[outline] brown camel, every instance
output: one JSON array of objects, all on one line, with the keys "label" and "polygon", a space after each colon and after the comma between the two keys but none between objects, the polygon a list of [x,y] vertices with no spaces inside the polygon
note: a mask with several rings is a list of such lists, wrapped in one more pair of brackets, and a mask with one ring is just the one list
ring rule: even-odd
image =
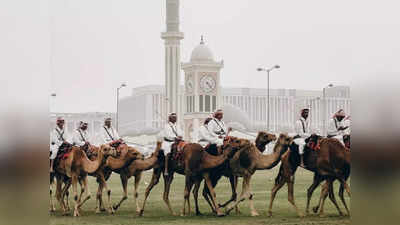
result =
[{"label": "brown camel", "polygon": [[[339,142],[334,139],[325,139],[328,141],[319,141],[320,137],[315,135],[305,140],[307,144],[306,147],[305,145],[303,159],[304,159],[305,169],[314,172],[314,181],[307,191],[307,208],[306,213],[308,213],[309,203],[313,192],[323,180],[327,179],[331,180],[334,176],[336,174],[332,172],[332,163],[337,164],[335,168],[338,168],[344,174],[340,176],[346,181],[350,173],[350,152],[336,144],[334,144],[335,150],[331,151],[325,147],[326,142]],[[295,203],[293,194],[294,188],[294,176],[297,169],[300,165],[300,156],[298,151],[298,147],[295,143],[290,146],[291,151],[289,151],[282,156],[281,165],[279,172],[275,180],[275,184],[271,191],[271,198],[268,212],[269,216],[272,216],[272,205],[277,192],[287,183],[288,185],[288,200],[293,206],[300,217],[304,216],[297,207]],[[333,188],[330,181],[321,189],[321,195],[327,191],[331,200],[335,205],[342,216],[342,213],[336,203],[333,192]],[[339,194],[346,209],[349,212],[343,196],[343,186],[342,184],[339,193]],[[327,167],[330,169],[327,174],[324,170],[322,175],[319,172],[318,165],[322,168]],[[313,150],[312,146],[318,146],[319,143],[319,150]],[[329,156],[330,152],[334,154],[332,160]],[[321,143],[325,143],[322,149]],[[340,165],[344,167],[336,167]],[[337,169],[333,169],[333,170],[338,171]]]},{"label": "brown camel", "polygon": [[[75,206],[74,207],[74,216],[80,216],[79,209],[90,197],[90,192],[88,188],[87,178],[87,174],[96,172],[100,167],[105,157],[111,155],[116,156],[116,150],[108,145],[102,145],[99,150],[97,159],[94,161],[89,160],[84,151],[80,147],[73,146],[69,154],[66,159],[62,159],[59,163],[56,168],[56,172],[71,178],[71,184],[73,188]],[[64,196],[64,190],[61,190],[61,185],[62,181],[57,177],[57,198],[65,214],[66,210],[66,207],[63,200]],[[78,200],[77,186],[78,180],[80,181],[82,190],[81,195]],[[82,195],[86,193],[86,197],[82,202],[81,199]]]},{"label": "brown camel", "polygon": [[[223,163],[227,159],[234,146],[226,140],[224,143],[224,154],[217,156],[213,156],[204,151],[202,147],[193,143],[187,144],[184,148],[183,161],[175,160],[170,154],[168,165],[168,177],[163,174],[164,164],[161,159],[158,164],[154,166],[152,178],[146,190],[142,208],[139,215],[142,216],[144,212],[145,205],[148,197],[152,189],[159,181],[162,173],[163,175],[164,183],[164,188],[163,199],[172,215],[176,215],[172,209],[169,200],[169,195],[170,187],[173,181],[174,173],[185,175],[185,172],[190,172],[189,177],[197,176],[195,180],[196,181],[194,193],[195,202],[197,208],[198,191],[201,180],[203,177],[207,177],[206,180],[209,180],[208,173],[203,174],[205,168],[213,168]],[[172,147],[172,154],[176,154],[177,144],[175,143]],[[188,192],[185,192],[185,205],[188,198]],[[190,178],[186,184],[191,184],[194,178]],[[223,214],[219,209],[219,215],[223,215]],[[196,159],[192,157],[199,157]],[[181,213],[184,214],[185,210]]]},{"label": "brown camel", "polygon": [[[108,188],[106,180],[107,182],[113,171],[118,172],[125,168],[129,165],[134,161],[138,159],[142,159],[143,155],[136,149],[125,144],[120,144],[117,151],[121,154],[117,157],[108,157],[107,159],[96,172],[88,175],[96,177],[99,185],[96,197],[96,213],[100,213],[100,212],[105,210],[103,207],[102,193],[104,188],[106,190],[108,198],[107,207],[108,212],[112,214],[114,213],[114,209],[111,205],[111,190]],[[92,153],[90,158],[93,160],[97,159],[99,149],[94,146],[91,146],[91,151]]]},{"label": "brown camel", "polygon": [[134,202],[136,206],[136,212],[139,214],[141,211],[137,198],[138,198],[138,189],[139,185],[142,175],[143,171],[150,170],[155,166],[159,164],[159,162],[163,160],[163,156],[160,151],[162,142],[157,142],[156,149],[149,158],[143,159],[137,159],[133,161],[127,166],[122,168],[118,167],[112,167],[118,165],[115,158],[110,158],[107,160],[107,164],[110,169],[115,172],[120,174],[120,177],[123,189],[124,194],[122,198],[118,203],[113,206],[114,210],[117,210],[124,201],[128,198],[127,189],[128,180],[131,176],[135,177],[134,191],[133,195],[134,199]]},{"label": "brown camel", "polygon": [[[211,182],[214,188],[222,176],[228,177],[231,185],[232,195],[230,199],[226,202],[218,206],[224,207],[233,201],[236,201],[237,195],[236,189],[238,181],[238,177],[233,175],[229,165],[229,162],[225,162],[225,163],[218,167],[214,168],[210,171],[210,176]],[[256,146],[259,151],[264,152],[267,144],[271,142],[276,140],[276,134],[270,134],[263,131],[259,131],[255,141]],[[210,206],[213,212],[215,212],[215,208],[213,207],[209,198],[210,197],[210,193],[206,184],[204,184],[203,192],[203,196],[206,200]],[[236,213],[240,213],[238,207],[235,207]],[[200,214],[200,211],[195,213]],[[213,154],[208,151],[210,154]]]},{"label": "brown camel", "polygon": [[245,148],[238,151],[235,155],[230,161],[230,166],[233,175],[243,177],[243,185],[241,194],[239,199],[231,206],[227,208],[226,213],[228,213],[241,202],[248,198],[250,202],[250,208],[252,216],[257,216],[259,215],[255,209],[252,199],[254,194],[251,194],[250,183],[252,175],[254,174],[256,170],[260,170],[271,169],[277,165],[280,161],[281,157],[287,150],[289,145],[292,143],[293,139],[286,134],[280,134],[280,135],[275,144],[272,154],[265,155],[260,152],[254,144],[249,141]]}]

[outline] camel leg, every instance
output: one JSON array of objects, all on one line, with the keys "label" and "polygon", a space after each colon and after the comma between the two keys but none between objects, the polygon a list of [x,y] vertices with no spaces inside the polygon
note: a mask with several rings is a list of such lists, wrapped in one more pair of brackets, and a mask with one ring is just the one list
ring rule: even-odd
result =
[{"label": "camel leg", "polygon": [[212,204],[210,200],[209,196],[211,196],[211,195],[208,188],[206,183],[204,183],[203,192],[203,196],[211,208],[214,213],[216,213],[215,208]]},{"label": "camel leg", "polygon": [[189,216],[191,212],[190,205],[190,193],[193,186],[193,181],[191,177],[187,176],[185,176],[185,183],[184,198],[184,202],[182,210],[181,216],[185,216],[186,214],[186,209],[185,207],[187,203],[188,209],[188,214]]},{"label": "camel leg", "polygon": [[197,180],[196,179],[195,185],[193,190],[193,194],[195,202],[195,208],[196,214],[197,216],[202,215],[199,209],[198,202],[198,192],[200,187],[201,181],[201,179]]},{"label": "camel leg", "polygon": [[299,217],[304,217],[303,213],[299,210],[295,203],[294,198],[294,180],[295,179],[291,180],[287,183],[288,185],[288,201],[292,204],[296,211]]},{"label": "camel leg", "polygon": [[101,199],[102,197],[102,193],[103,187],[102,183],[99,183],[98,186],[98,190],[96,196],[96,202],[95,213],[97,213],[97,214],[101,212],[102,204]]},{"label": "camel leg", "polygon": [[347,182],[343,180],[343,181],[340,182],[344,184],[343,185],[345,189],[349,196],[350,198],[351,196],[350,188],[347,183]]},{"label": "camel leg", "polygon": [[[251,189],[250,182],[251,177],[249,177],[248,183],[247,183],[249,195],[249,204],[251,212],[251,216],[259,216],[259,215],[254,206],[254,202],[253,199],[254,195],[251,193]],[[236,204],[235,208],[237,206]]]},{"label": "camel leg", "polygon": [[65,203],[63,199],[62,190],[62,183],[61,179],[57,178],[56,185],[56,198],[60,205],[61,209],[62,210],[64,215],[66,214],[66,210]]},{"label": "camel leg", "polygon": [[69,200],[69,189],[71,185],[71,182],[66,182],[65,184],[64,182],[64,187],[62,189],[62,193],[61,191],[62,200],[64,203],[64,205],[67,211],[71,210],[70,209]]},{"label": "camel leg", "polygon": [[[275,183],[275,184],[271,191],[270,203],[268,212],[267,212],[270,217],[272,217],[272,210],[273,202],[275,198],[277,192],[283,187],[286,182],[284,179],[280,179],[278,183]],[[289,196],[289,193],[288,194]]]},{"label": "camel leg", "polygon": [[139,214],[139,216],[143,216],[145,205],[148,197],[150,193],[154,186],[158,184],[162,171],[162,170],[158,168],[159,169],[154,169],[153,172],[152,178],[147,188],[146,187],[145,195],[143,203],[141,210]]},{"label": "camel leg", "polygon": [[334,204],[338,211],[340,216],[343,216],[343,214],[340,208],[337,203],[334,193],[333,183],[333,179],[329,184],[329,197],[333,204]]},{"label": "camel leg", "polygon": [[346,202],[344,198],[344,187],[342,183],[340,185],[339,191],[339,195],[342,202],[346,210],[348,215],[350,215],[350,212],[347,206]]},{"label": "camel leg", "polygon": [[126,175],[124,174],[120,174],[121,186],[122,184],[123,192],[123,196],[119,202],[113,206],[113,208],[115,211],[118,210],[118,209],[123,202],[128,198],[127,187],[128,179]]},{"label": "camel leg", "polygon": [[86,195],[85,199],[81,202],[79,202],[78,208],[79,208],[87,201],[91,198],[91,194],[89,189],[88,184],[87,176],[85,176],[82,181],[85,195]]},{"label": "camel leg", "polygon": [[104,174],[100,173],[98,176],[99,183],[99,187],[101,184],[102,188],[101,193],[100,192],[99,199],[100,205],[99,207],[101,211],[101,209],[103,204],[102,197],[102,193],[103,187],[106,191],[107,195],[107,209],[110,214],[114,214],[114,210],[112,206],[111,199],[111,191],[108,187],[107,183],[105,179]]},{"label": "camel leg", "polygon": [[319,175],[315,174],[314,175],[313,182],[311,186],[308,188],[307,193],[307,200],[306,213],[308,216],[309,212],[309,207],[311,198],[314,191],[322,181],[322,179]]},{"label": "camel leg", "polygon": [[50,210],[48,211],[53,212],[56,210],[54,203],[53,198],[54,180],[54,174],[50,174]]},{"label": "camel leg", "polygon": [[[324,217],[324,206],[325,200],[329,192],[329,182],[327,181],[326,183],[322,185],[320,200],[318,205],[320,206],[319,216],[322,217]],[[314,212],[317,212],[318,210],[318,206],[316,207],[314,207]]]},{"label": "camel leg", "polygon": [[169,199],[169,195],[170,187],[172,183],[173,179],[173,172],[170,172],[168,176],[163,175],[164,179],[164,188],[163,199],[167,206],[171,214],[172,215],[176,215],[172,209]]},{"label": "camel leg", "polygon": [[78,198],[77,187],[78,179],[77,175],[72,175],[71,179],[72,183],[73,192],[74,200],[74,217],[76,217],[80,215],[79,213],[78,204],[79,206]]},{"label": "camel leg", "polygon": [[250,198],[249,185],[251,177],[252,176],[246,175],[243,177],[242,190],[242,191],[239,198],[236,201],[233,206],[229,207],[226,211],[227,214],[229,214],[231,210],[235,207],[241,202],[245,200],[246,198]]},{"label": "camel leg", "polygon": [[217,216],[222,216],[226,215],[222,212],[217,204],[216,198],[216,194],[214,190],[208,173],[203,173],[203,176],[205,181],[207,185],[211,195],[211,199],[214,206],[215,206],[215,211],[216,209]]},{"label": "camel leg", "polygon": [[[230,176],[229,178],[231,186],[232,194],[231,199],[230,199],[226,202],[222,204],[219,204],[219,207],[225,207],[229,204],[237,199],[237,195],[236,188],[237,190],[238,177],[236,176]],[[235,207],[236,214],[240,214],[240,211],[237,204]]]},{"label": "camel leg", "polygon": [[139,214],[141,210],[139,204],[138,199],[137,201],[138,197],[138,190],[140,182],[142,175],[142,173],[139,173],[139,174],[135,176],[135,182],[134,186],[133,199],[136,206],[136,212]]}]

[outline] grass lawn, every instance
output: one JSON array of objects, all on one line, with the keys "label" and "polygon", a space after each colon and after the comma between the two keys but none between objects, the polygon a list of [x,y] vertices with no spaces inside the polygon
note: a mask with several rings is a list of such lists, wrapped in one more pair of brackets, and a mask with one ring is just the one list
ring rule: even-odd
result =
[{"label": "grass lawn", "polygon": [[[70,216],[62,216],[58,204],[56,212],[50,215],[50,225],[65,225],[69,224],[80,225],[104,225],[113,224],[117,225],[134,224],[183,224],[187,225],[204,224],[222,225],[223,224],[236,225],[250,224],[254,225],[263,224],[282,224],[301,225],[322,224],[326,225],[333,224],[350,224],[350,219],[348,216],[344,217],[339,217],[338,212],[328,198],[325,204],[325,217],[321,218],[316,215],[310,215],[303,218],[299,218],[294,209],[287,200],[287,186],[285,185],[278,193],[274,202],[273,213],[273,217],[268,217],[266,213],[270,198],[270,191],[273,185],[275,177],[279,169],[279,165],[272,170],[258,171],[253,175],[251,187],[254,194],[254,199],[255,207],[261,216],[255,217],[251,217],[249,211],[248,201],[242,202],[240,205],[241,214],[237,215],[233,210],[229,216],[218,218],[212,214],[208,205],[201,195],[202,188],[201,186],[199,197],[200,211],[205,215],[196,217],[193,213],[194,209],[194,202],[192,194],[191,199],[192,215],[184,217],[170,215],[166,206],[162,199],[163,186],[163,180],[154,188],[149,197],[143,217],[138,217],[136,214],[132,196],[133,190],[133,179],[130,180],[128,185],[129,197],[122,205],[115,215],[110,215],[105,212],[98,214],[94,214],[95,202],[95,193],[97,190],[97,184],[92,176],[89,179],[90,189],[93,197],[82,208],[81,217],[77,218]],[[306,190],[312,182],[312,173],[299,168],[296,175],[295,188],[295,199],[298,207],[304,212],[306,203]],[[172,207],[176,213],[180,213],[183,203],[184,177],[176,173],[171,189],[170,198]],[[229,181],[227,178],[222,178],[216,189],[217,197],[218,202],[222,202],[230,198],[231,192]],[[122,189],[118,174],[113,174],[108,183],[112,190],[112,200],[114,204],[122,198]],[[139,202],[142,203],[144,191],[151,178],[152,171],[144,173],[139,190]],[[311,207],[317,204],[319,199],[320,187],[314,193],[311,203]],[[338,182],[335,182],[335,193],[340,207],[345,211],[337,194],[338,190]],[[238,193],[240,194],[242,179],[239,179]],[[346,195],[346,200],[350,208],[350,200]],[[70,195],[70,204],[73,205],[72,197]],[[106,201],[106,195],[102,197]]]}]

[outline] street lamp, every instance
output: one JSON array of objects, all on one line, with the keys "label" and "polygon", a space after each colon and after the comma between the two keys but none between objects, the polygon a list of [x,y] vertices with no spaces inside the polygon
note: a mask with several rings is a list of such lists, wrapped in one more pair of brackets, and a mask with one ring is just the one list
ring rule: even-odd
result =
[{"label": "street lamp", "polygon": [[278,65],[276,65],[268,69],[262,68],[257,68],[257,70],[258,72],[265,71],[267,72],[267,104],[267,129],[269,132],[270,126],[270,96],[269,89],[270,84],[269,77],[270,71],[272,71],[274,69],[278,69],[281,67]]},{"label": "street lamp", "polygon": [[327,107],[326,93],[326,89],[329,88],[333,87],[334,85],[330,83],[331,84],[329,84],[325,87],[323,89],[323,97],[324,107],[323,114],[324,112],[323,117],[323,135],[326,135],[327,131],[326,130],[327,128],[326,127]]},{"label": "street lamp", "polygon": [[117,133],[119,129],[118,130],[119,126],[118,128],[119,113],[119,90],[122,88],[127,86],[126,83],[122,83],[117,89],[117,105],[116,120],[116,127]]}]

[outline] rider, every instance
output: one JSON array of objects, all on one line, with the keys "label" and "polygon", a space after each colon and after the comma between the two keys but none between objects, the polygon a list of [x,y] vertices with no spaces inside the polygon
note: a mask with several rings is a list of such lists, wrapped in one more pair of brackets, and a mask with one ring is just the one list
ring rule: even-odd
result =
[{"label": "rider", "polygon": [[207,147],[208,145],[209,152],[217,152],[217,146],[218,142],[222,139],[217,138],[214,136],[212,136],[210,131],[208,127],[209,122],[213,119],[209,117],[210,118],[206,118],[203,125],[199,128],[199,144],[203,146],[203,148]]},{"label": "rider", "polygon": [[81,121],[78,130],[77,128],[73,135],[73,144],[78,146],[82,148],[85,152],[87,151],[90,145],[89,140],[89,135],[87,130],[88,126],[88,123],[86,122]]},{"label": "rider", "polygon": [[112,120],[109,116],[108,118],[106,118],[104,122],[104,126],[100,128],[101,142],[102,140],[103,144],[112,144],[117,142],[120,143],[124,141],[120,138],[120,137],[117,131],[113,128],[111,124]]},{"label": "rider", "polygon": [[50,153],[51,151],[50,158],[50,173],[54,172],[53,167],[54,161],[60,149],[61,149],[65,146],[69,145],[69,143],[65,131],[64,127],[65,121],[63,117],[57,117],[56,122],[56,127],[54,128],[50,134]]},{"label": "rider", "polygon": [[165,164],[164,175],[168,177],[168,163],[169,157],[168,153],[170,153],[172,144],[178,141],[182,140],[182,136],[183,132],[182,131],[177,125],[177,114],[175,113],[170,113],[168,117],[168,122],[165,126],[163,131],[160,133],[163,139],[162,148],[164,150],[165,158]]},{"label": "rider", "polygon": [[211,138],[213,138],[213,142],[212,143],[217,145],[218,147],[223,145],[224,140],[232,129],[233,128],[227,128],[222,120],[224,115],[222,110],[220,109],[219,109],[214,112],[213,118],[209,121],[208,126],[208,128]]},{"label": "rider", "polygon": [[304,161],[303,156],[305,144],[305,139],[309,137],[311,134],[310,128],[310,124],[308,119],[309,113],[309,109],[304,107],[301,111],[301,115],[299,119],[296,121],[295,125],[295,129],[296,135],[294,141],[299,147],[299,152],[301,160],[300,166],[304,168]]},{"label": "rider", "polygon": [[343,109],[341,109],[335,113],[333,117],[329,122],[329,124],[327,132],[327,137],[329,138],[333,138],[337,139],[343,144],[344,144],[343,139],[343,135],[347,134],[346,133],[346,131],[349,127],[350,126],[346,126],[345,123],[344,119],[346,116],[346,115]]}]

